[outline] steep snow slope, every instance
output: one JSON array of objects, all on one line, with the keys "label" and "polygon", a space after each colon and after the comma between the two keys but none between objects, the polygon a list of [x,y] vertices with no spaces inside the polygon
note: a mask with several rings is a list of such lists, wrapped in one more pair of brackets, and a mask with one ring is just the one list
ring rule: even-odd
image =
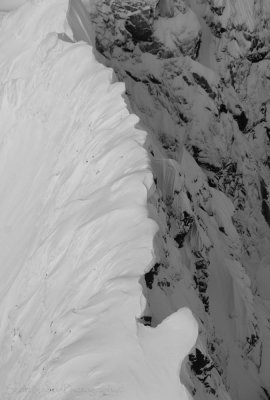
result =
[{"label": "steep snow slope", "polygon": [[[112,71],[98,63],[89,44],[72,42],[72,33],[66,19],[67,1],[63,0],[30,1],[16,12],[4,17],[0,26],[0,253],[0,394],[2,400],[89,399],[145,400],[188,399],[189,395],[178,379],[180,364],[196,341],[197,325],[189,310],[182,308],[171,315],[155,328],[143,325],[139,320],[145,311],[146,302],[142,294],[141,276],[154,265],[157,251],[155,241],[158,219],[147,200],[153,202],[154,188],[150,157],[144,147],[147,140],[147,133],[139,127],[138,118],[129,113],[123,95],[124,85],[116,82]],[[82,5],[72,2],[68,17],[75,39],[90,38],[91,30],[85,25]]]},{"label": "steep snow slope", "polygon": [[[182,375],[187,381],[195,399],[230,398],[237,400],[270,399],[270,375],[266,360],[269,358],[270,316],[267,279],[269,275],[270,212],[269,191],[270,183],[269,164],[269,1],[175,0],[173,12],[161,13],[158,2],[139,0],[96,0],[90,11],[90,17],[95,26],[96,44],[105,64],[113,67],[120,80],[124,80],[132,107],[152,133],[147,144],[151,155],[156,186],[155,196],[150,199],[158,219],[160,229],[156,239],[160,253],[152,270],[145,276],[149,311],[153,326],[179,307],[186,305],[191,308],[199,323],[199,336],[196,346]],[[194,22],[187,30],[186,20]]]}]

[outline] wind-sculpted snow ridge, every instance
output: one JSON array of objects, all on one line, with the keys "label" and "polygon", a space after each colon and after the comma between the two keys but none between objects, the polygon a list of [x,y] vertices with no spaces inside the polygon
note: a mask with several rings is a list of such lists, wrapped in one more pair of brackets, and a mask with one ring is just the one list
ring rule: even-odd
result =
[{"label": "wind-sculpted snow ridge", "polygon": [[141,276],[155,264],[156,252],[154,239],[158,228],[151,207],[147,202],[153,194],[153,178],[149,155],[144,147],[147,140],[147,133],[139,127],[138,118],[130,114],[123,97],[124,85],[116,82],[112,71],[97,62],[91,46],[83,42],[74,44],[69,21],[76,36],[90,34],[81,14],[83,8],[72,1],[66,21],[67,0],[30,1],[16,12],[3,18],[0,27],[0,225],[0,316],[0,400],[95,399],[140,400],[189,399],[189,394],[179,380],[179,366],[196,341],[197,325],[189,310],[175,308],[175,312],[154,328],[142,324],[139,320],[144,313],[145,300],[142,295]]},{"label": "wind-sculpted snow ridge", "polygon": [[151,132],[147,144],[152,160],[156,190],[150,201],[159,224],[159,231],[156,238],[159,255],[153,268],[145,275],[148,304],[148,320],[154,326],[180,306],[189,306],[199,321],[199,338],[182,371],[182,376],[195,399],[269,400],[270,394],[268,361],[270,354],[269,264],[270,254],[270,203],[269,196],[270,178],[269,169],[270,121],[269,0],[179,0],[171,1],[123,0],[94,0],[88,13],[95,27],[96,48],[102,55],[105,64],[113,67],[119,79],[124,81],[132,108]]}]

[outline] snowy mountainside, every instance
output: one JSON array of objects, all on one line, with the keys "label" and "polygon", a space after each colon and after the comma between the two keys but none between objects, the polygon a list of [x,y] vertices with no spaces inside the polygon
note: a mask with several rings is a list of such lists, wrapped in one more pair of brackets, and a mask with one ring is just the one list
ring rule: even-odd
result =
[{"label": "snowy mountainside", "polygon": [[1,283],[0,296],[0,396],[2,400],[93,399],[141,400],[158,399],[189,399],[190,395],[179,379],[180,364],[195,343],[197,335],[197,323],[187,308],[178,308],[155,327],[146,326],[140,322],[146,307],[141,278],[155,261],[158,216],[154,216],[149,200],[155,191],[151,160],[145,148],[148,137],[147,132],[140,126],[138,118],[129,112],[123,95],[124,85],[115,81],[114,72],[97,62],[92,46],[83,42],[73,43],[72,35],[90,37],[90,31],[85,24],[81,6],[72,2],[67,19],[68,2],[64,0],[30,1],[17,11],[6,16],[0,21],[0,169],[1,173],[0,192],[0,246]]},{"label": "snowy mountainside", "polygon": [[182,375],[195,399],[230,398],[239,400],[270,399],[270,376],[268,368],[270,330],[269,305],[269,248],[270,234],[269,187],[270,183],[269,158],[269,1],[222,1],[184,0],[166,1],[96,0],[89,10],[89,16],[95,28],[96,48],[102,55],[104,64],[113,67],[119,79],[124,81],[132,108],[150,131],[150,138],[147,143],[152,160],[156,189],[151,201],[160,227],[157,237],[159,256],[153,268],[146,276],[149,318],[154,326],[176,309],[184,305],[191,309],[199,322],[199,338]]},{"label": "snowy mountainside", "polygon": [[270,396],[268,359],[270,355],[269,250],[270,230],[269,177],[269,2],[265,0],[46,0],[32,0],[17,11],[0,19],[0,71],[1,93],[0,125],[1,217],[0,365],[1,399],[19,400],[44,399],[121,399],[268,400]]}]

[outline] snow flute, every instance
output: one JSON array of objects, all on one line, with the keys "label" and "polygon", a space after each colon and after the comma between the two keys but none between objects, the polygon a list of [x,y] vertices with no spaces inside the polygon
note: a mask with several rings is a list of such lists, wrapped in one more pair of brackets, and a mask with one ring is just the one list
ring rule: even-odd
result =
[{"label": "snow flute", "polygon": [[69,0],[69,6],[67,14],[67,20],[71,29],[72,29],[73,34],[75,41],[79,41],[83,40],[90,44],[92,44],[93,33],[91,29],[91,24],[89,19],[87,15],[87,10],[81,0]]}]

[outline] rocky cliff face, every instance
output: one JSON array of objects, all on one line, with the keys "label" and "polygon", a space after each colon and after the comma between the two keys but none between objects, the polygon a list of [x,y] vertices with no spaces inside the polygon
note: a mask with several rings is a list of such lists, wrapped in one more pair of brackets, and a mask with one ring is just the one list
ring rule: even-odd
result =
[{"label": "rocky cliff face", "polygon": [[146,324],[156,325],[181,306],[188,306],[196,316],[200,326],[199,338],[182,371],[182,379],[195,399],[224,399],[243,400],[270,399],[268,359],[270,355],[270,268],[270,211],[269,207],[270,163],[270,28],[269,24],[270,4],[267,0],[178,0],[171,2],[152,0],[95,0],[89,7],[89,16],[94,26],[96,46],[105,64],[113,67],[118,79],[125,82],[131,108],[140,116],[143,125],[151,132],[147,146],[155,176],[155,188],[149,201],[152,212],[159,225],[156,241],[155,262],[145,276],[145,292],[149,303],[143,319]]}]

